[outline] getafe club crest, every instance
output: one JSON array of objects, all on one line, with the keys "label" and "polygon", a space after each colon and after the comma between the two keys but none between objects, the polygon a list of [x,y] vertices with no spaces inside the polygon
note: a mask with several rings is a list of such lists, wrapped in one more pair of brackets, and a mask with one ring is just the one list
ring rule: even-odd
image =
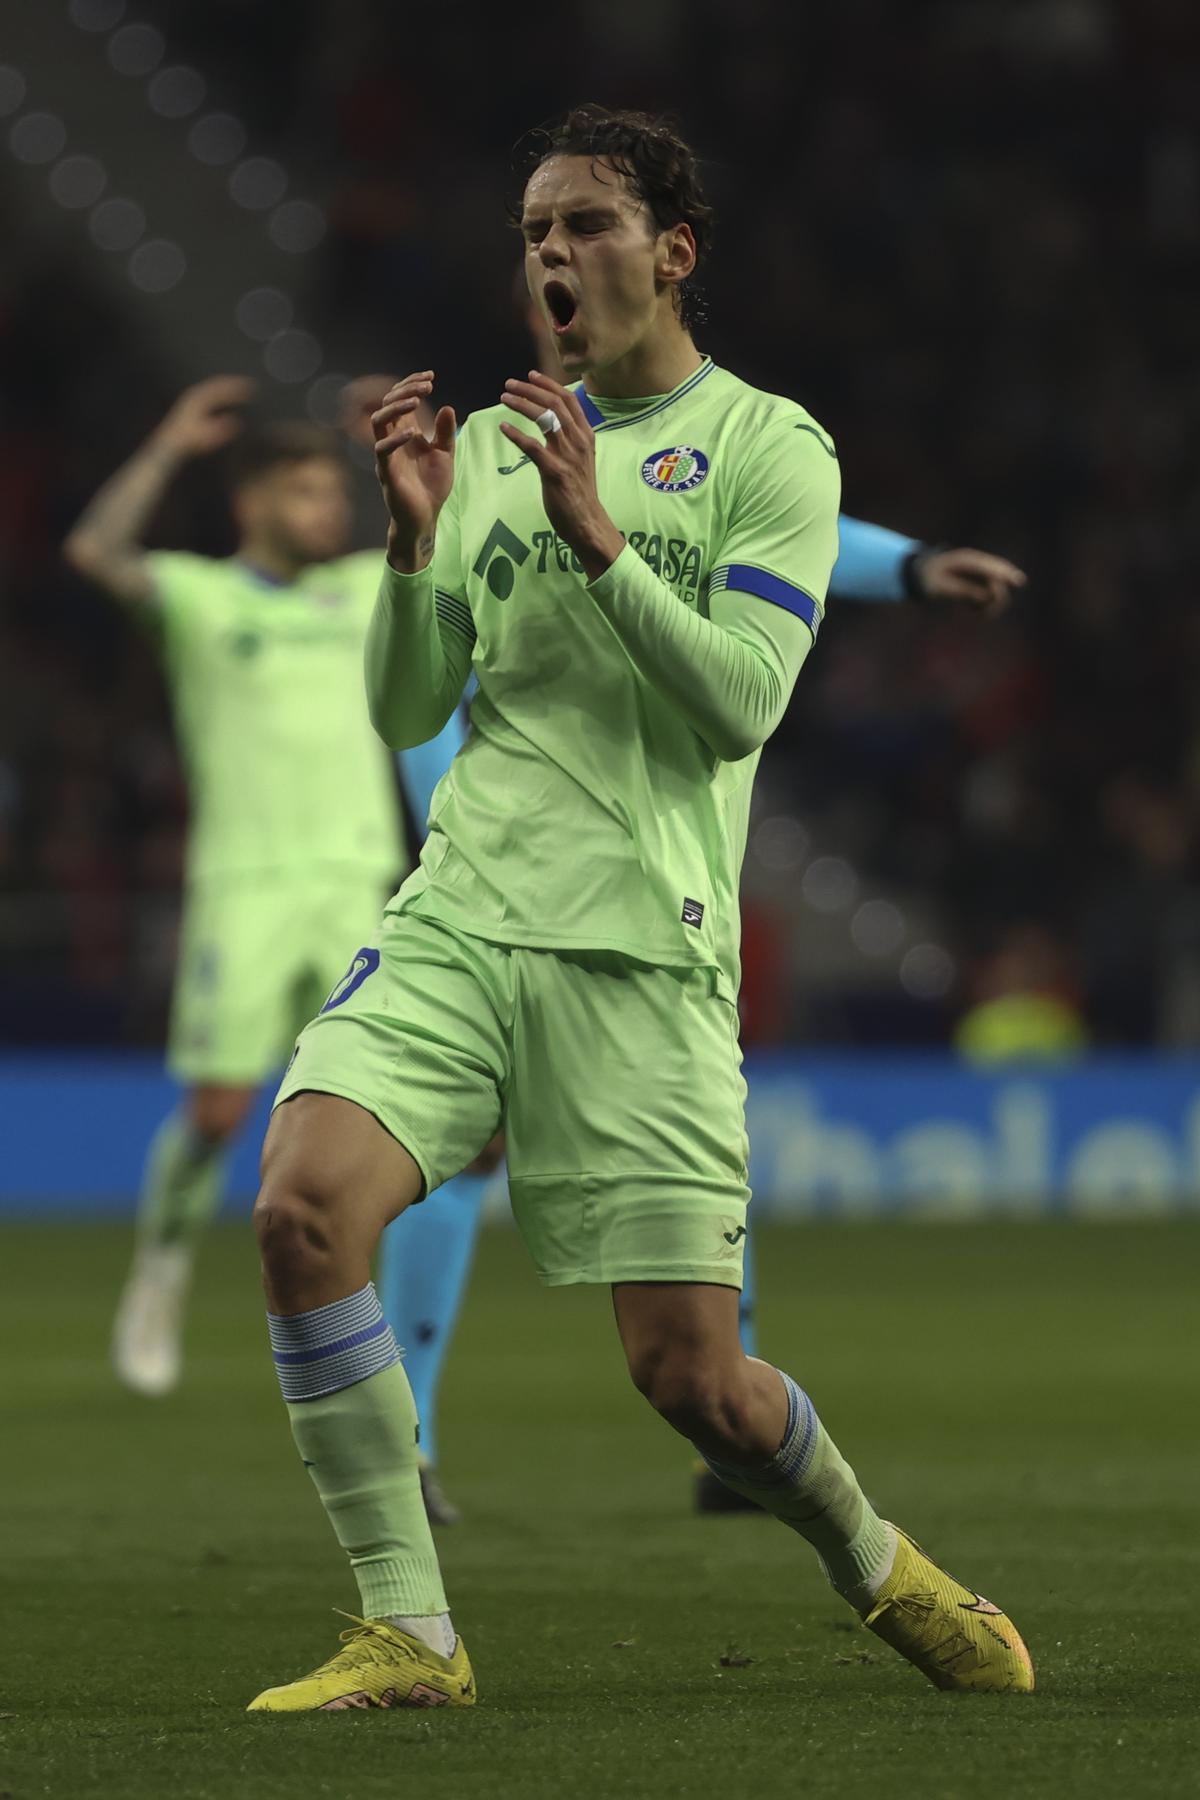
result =
[{"label": "getafe club crest", "polygon": [[703,452],[693,446],[680,446],[656,452],[644,462],[641,468],[641,479],[657,492],[684,493],[694,489],[705,480],[709,471],[709,460]]}]

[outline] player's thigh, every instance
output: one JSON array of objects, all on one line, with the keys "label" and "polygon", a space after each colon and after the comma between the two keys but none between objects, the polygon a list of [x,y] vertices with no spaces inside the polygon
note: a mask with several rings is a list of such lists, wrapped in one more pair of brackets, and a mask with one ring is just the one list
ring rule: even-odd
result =
[{"label": "player's thigh", "polygon": [[198,884],[185,895],[179,958],[173,997],[168,1056],[171,1072],[190,1086],[256,1087],[281,1065],[291,1039],[293,995],[303,955],[294,925],[295,889],[291,884],[267,880]]},{"label": "player's thigh", "polygon": [[520,955],[513,1080],[507,1121],[509,1176],[514,1212],[543,1278],[549,1281],[688,1281],[739,1287],[747,1201],[747,1147],[736,1011],[707,969],[656,969],[611,956],[565,957],[523,951]]},{"label": "player's thigh", "polygon": [[421,1195],[423,1173],[407,1149],[366,1109],[346,1099],[319,1092],[300,1091],[273,1110],[262,1152],[260,1208],[295,1198],[329,1215],[343,1210],[353,1215],[370,1241],[384,1226]]},{"label": "player's thigh", "polygon": [[388,914],[374,942],[359,946],[320,1010],[300,1034],[277,1097],[276,1108],[296,1094],[316,1092],[351,1101],[371,1115],[411,1155],[421,1172],[423,1191],[430,1192],[458,1172],[487,1144],[499,1126],[508,1079],[511,1011],[509,953],[478,941],[468,940],[421,919]]}]

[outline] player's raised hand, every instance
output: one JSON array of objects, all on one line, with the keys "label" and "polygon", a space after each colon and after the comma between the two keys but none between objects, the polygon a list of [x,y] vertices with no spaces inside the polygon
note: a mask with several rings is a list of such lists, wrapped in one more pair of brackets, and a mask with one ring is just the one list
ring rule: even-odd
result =
[{"label": "player's raised hand", "polygon": [[390,389],[371,419],[378,478],[392,522],[388,551],[389,560],[399,571],[411,573],[425,567],[432,557],[437,518],[453,484],[456,425],[454,410],[445,405],[435,415],[432,436],[427,438],[419,423],[419,412],[432,392],[433,370],[410,375]]},{"label": "player's raised hand", "polygon": [[208,454],[222,447],[242,430],[243,421],[238,410],[249,402],[255,390],[253,379],[235,376],[216,376],[191,386],[180,395],[153,435],[154,443],[181,458]]},{"label": "player's raised hand", "polygon": [[525,381],[509,379],[501,396],[502,403],[537,426],[544,436],[535,440],[507,422],[500,425],[501,433],[533,462],[541,476],[544,504],[549,522],[580,558],[589,581],[596,579],[620,554],[625,541],[601,505],[596,482],[594,433],[574,391],[534,369]]},{"label": "player's raised hand", "polygon": [[1005,558],[968,547],[920,552],[914,567],[914,580],[920,598],[931,602],[964,604],[990,617],[998,615],[1009,606],[1014,591],[1027,585],[1026,573]]},{"label": "player's raised hand", "polygon": [[352,378],[339,390],[337,405],[337,422],[340,429],[355,442],[371,449],[375,445],[371,417],[384,403],[384,398],[399,383],[395,374],[368,374]]}]

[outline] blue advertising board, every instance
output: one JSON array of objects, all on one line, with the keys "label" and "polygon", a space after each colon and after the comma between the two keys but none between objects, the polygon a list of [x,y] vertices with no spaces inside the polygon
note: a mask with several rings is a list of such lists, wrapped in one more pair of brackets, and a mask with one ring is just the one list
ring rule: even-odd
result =
[{"label": "blue advertising board", "polygon": [[[1088,1219],[1200,1212],[1200,1058],[1094,1057],[1060,1068],[1014,1067],[1003,1073],[979,1073],[946,1056],[802,1056],[775,1054],[748,1058],[751,1175],[759,1217],[957,1218],[1059,1214]],[[0,1215],[128,1214],[138,1182],[147,1139],[176,1093],[155,1057],[27,1055],[0,1057]],[[243,1209],[256,1186],[256,1162],[269,1104],[266,1096],[236,1151],[231,1178],[231,1205]]]}]

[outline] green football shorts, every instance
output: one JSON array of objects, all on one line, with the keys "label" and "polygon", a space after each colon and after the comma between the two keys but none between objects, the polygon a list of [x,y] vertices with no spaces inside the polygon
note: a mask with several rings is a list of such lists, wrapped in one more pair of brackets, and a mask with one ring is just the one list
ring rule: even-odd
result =
[{"label": "green football shorts", "polygon": [[427,1194],[460,1171],[504,1123],[510,1190],[515,1219],[544,1282],[700,1281],[740,1288],[748,1190],[744,1095],[735,1006],[717,991],[714,971],[646,966],[609,952],[561,953],[491,943],[410,914],[387,914],[380,934],[360,950],[319,1014],[302,1032],[275,1104],[309,1089],[341,1096],[367,1109],[407,1149],[422,1170]]},{"label": "green football shorts", "polygon": [[389,887],[373,875],[352,871],[338,875],[251,877],[194,884],[186,893],[168,1046],[168,1067],[184,1084],[258,1085],[280,1069],[302,1024],[314,1013],[343,971],[354,946],[376,936]]}]

